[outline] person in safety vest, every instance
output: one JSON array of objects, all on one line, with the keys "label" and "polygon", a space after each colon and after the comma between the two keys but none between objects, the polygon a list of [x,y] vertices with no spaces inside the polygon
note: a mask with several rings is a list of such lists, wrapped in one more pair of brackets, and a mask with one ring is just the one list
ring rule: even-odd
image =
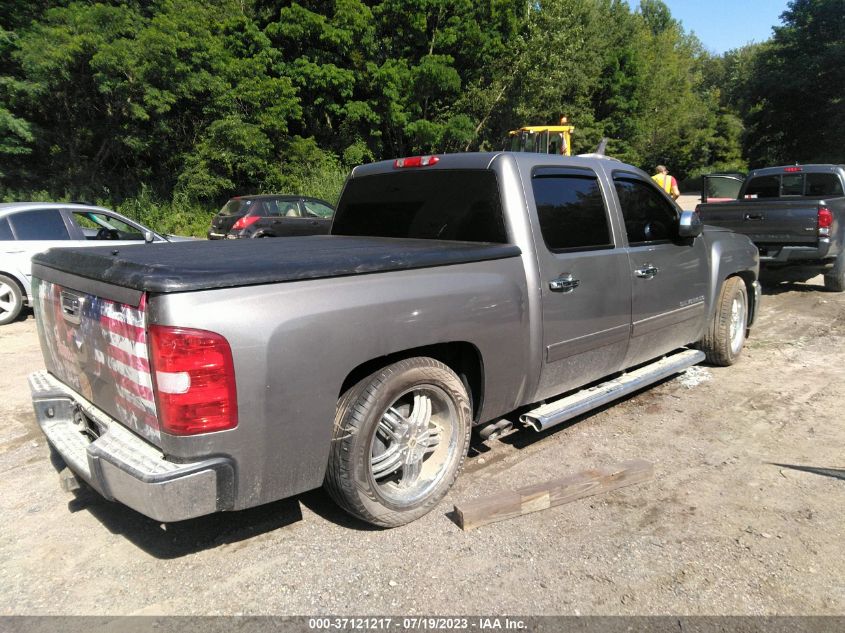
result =
[{"label": "person in safety vest", "polygon": [[673,176],[669,175],[666,166],[662,165],[658,165],[656,168],[656,174],[652,176],[652,179],[676,201],[680,194],[676,180]]}]

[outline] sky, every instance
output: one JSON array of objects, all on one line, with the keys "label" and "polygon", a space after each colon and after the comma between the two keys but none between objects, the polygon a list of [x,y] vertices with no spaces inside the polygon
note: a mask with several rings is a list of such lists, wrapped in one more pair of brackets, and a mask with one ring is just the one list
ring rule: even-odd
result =
[{"label": "sky", "polygon": [[[673,17],[681,22],[686,32],[693,31],[709,51],[720,54],[752,42],[762,42],[772,37],[772,27],[781,25],[779,16],[787,7],[787,0],[663,0],[670,10]],[[628,0],[630,5],[636,8],[639,4],[637,0]]]}]

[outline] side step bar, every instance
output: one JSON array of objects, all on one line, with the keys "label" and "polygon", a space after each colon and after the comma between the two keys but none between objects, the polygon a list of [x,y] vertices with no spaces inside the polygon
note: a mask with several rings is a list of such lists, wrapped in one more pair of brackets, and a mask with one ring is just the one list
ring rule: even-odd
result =
[{"label": "side step bar", "polygon": [[529,425],[539,432],[578,416],[600,406],[629,394],[699,363],[705,359],[705,354],[698,350],[685,350],[660,359],[645,366],[593,387],[585,389],[552,402],[547,403],[520,416],[520,421],[524,424]]}]

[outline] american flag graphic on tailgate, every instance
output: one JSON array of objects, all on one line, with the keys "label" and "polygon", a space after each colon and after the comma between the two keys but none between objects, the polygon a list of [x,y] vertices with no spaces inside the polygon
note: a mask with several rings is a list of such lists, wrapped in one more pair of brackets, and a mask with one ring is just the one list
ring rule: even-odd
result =
[{"label": "american flag graphic on tailgate", "polygon": [[66,289],[49,281],[34,280],[39,333],[48,370],[89,400],[131,429],[157,443],[160,438],[148,351],[145,324],[145,296],[137,307]]}]

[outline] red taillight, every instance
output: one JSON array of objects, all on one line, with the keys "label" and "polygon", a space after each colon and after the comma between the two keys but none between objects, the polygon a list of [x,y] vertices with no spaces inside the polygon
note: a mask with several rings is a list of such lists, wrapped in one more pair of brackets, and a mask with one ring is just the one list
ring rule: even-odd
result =
[{"label": "red taillight", "polygon": [[432,166],[438,163],[440,159],[436,156],[418,156],[414,157],[400,158],[394,161],[394,168],[408,168],[417,167]]},{"label": "red taillight", "polygon": [[784,168],[784,172],[789,173],[793,173],[800,172],[802,171],[802,167],[798,166],[792,166]]},{"label": "red taillight", "polygon": [[820,207],[818,211],[818,216],[817,220],[818,224],[818,234],[822,237],[829,237],[830,233],[830,228],[833,223],[833,215],[829,208],[824,207]]},{"label": "red taillight", "polygon": [[260,216],[242,216],[236,221],[232,227],[232,230],[241,230],[246,228],[258,221],[260,218]]},{"label": "red taillight", "polygon": [[226,339],[218,334],[203,330],[157,325],[152,325],[149,330],[150,336],[150,354],[157,405],[162,430],[173,435],[191,435],[231,429],[237,426],[237,398],[231,349]]},{"label": "red taillight", "polygon": [[820,207],[818,211],[818,224],[819,228],[828,228],[832,225],[833,221],[833,214],[828,208],[824,207]]}]

